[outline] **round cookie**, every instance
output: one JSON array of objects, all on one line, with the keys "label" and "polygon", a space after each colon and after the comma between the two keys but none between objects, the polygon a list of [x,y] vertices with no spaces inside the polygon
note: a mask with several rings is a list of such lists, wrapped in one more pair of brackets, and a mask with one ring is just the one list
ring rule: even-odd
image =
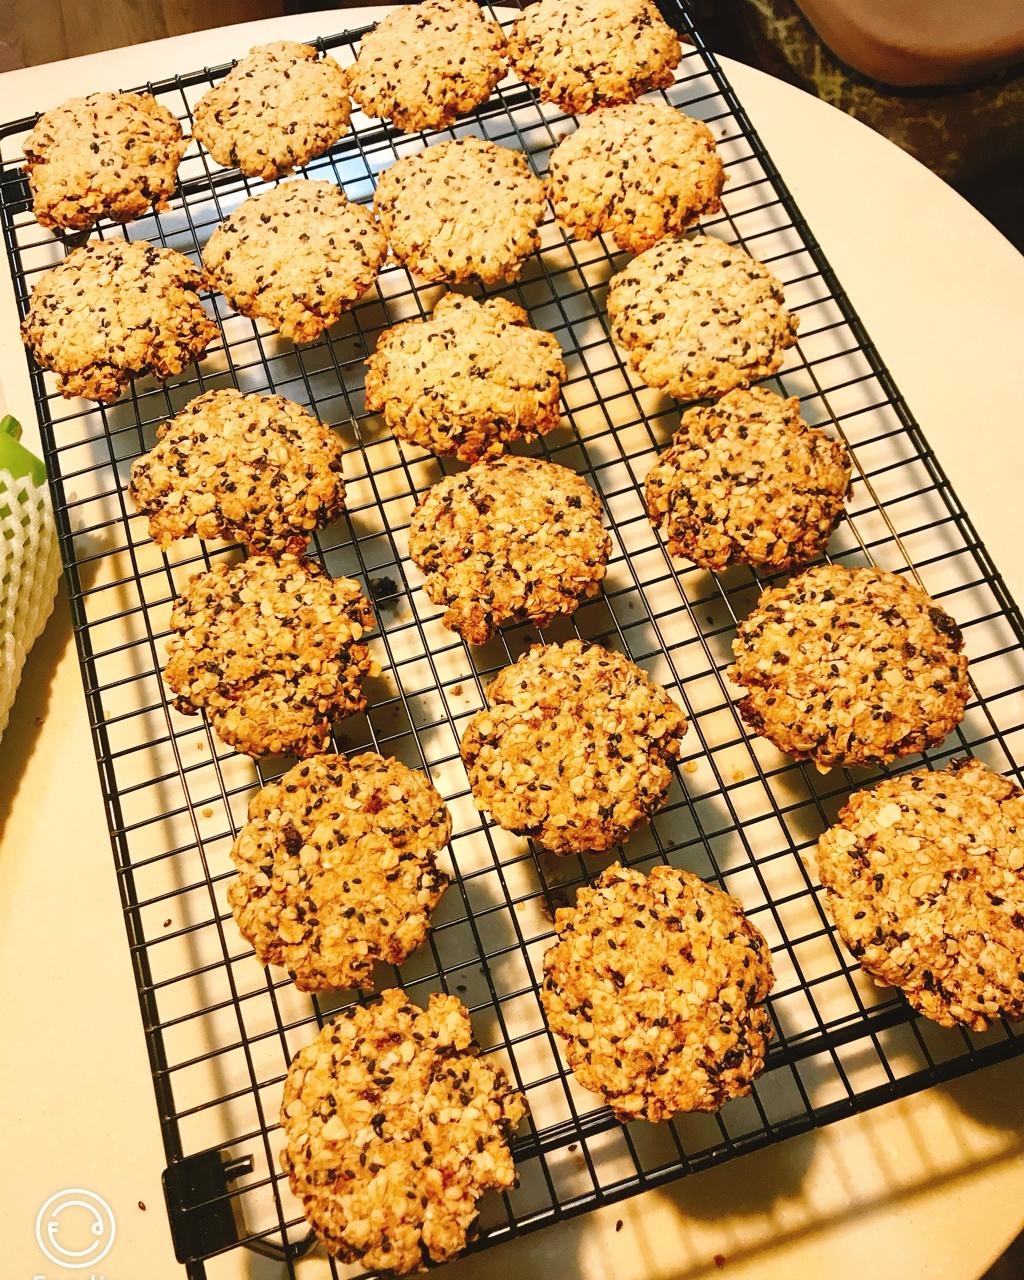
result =
[{"label": "round cookie", "polygon": [[575,905],[555,912],[556,943],[545,952],[541,1000],[550,1030],[566,1040],[565,1053],[579,1083],[601,1095],[619,1120],[660,1122],[679,1112],[718,1110],[729,1099],[747,1094],[763,1066],[773,1024],[764,1003],[774,983],[769,947],[734,898],[686,871],[660,864],[647,874],[615,864],[601,874],[592,888],[580,888]]},{"label": "round cookie", "polygon": [[158,428],[156,446],[132,465],[129,495],[137,510],[149,518],[149,534],[162,549],[183,537],[225,538],[261,551],[302,553],[313,530],[331,522],[344,507],[341,440],[337,433],[304,408],[284,397],[248,394],[229,388],[203,394]]},{"label": "round cookie", "polygon": [[856,792],[818,843],[817,860],[828,908],[842,938],[866,971],[882,984],[900,988],[913,1007],[942,1026],[985,1030],[989,1018],[1024,1018],[1024,796],[1020,788],[974,759],[961,759],[939,772],[920,770],[886,779],[873,789]]},{"label": "round cookie", "polygon": [[782,364],[784,350],[796,341],[797,319],[785,310],[782,285],[769,270],[739,247],[713,237],[698,235],[690,239],[664,240],[638,256],[610,281],[607,302],[612,338],[640,380],[683,401],[718,396],[776,372]]},{"label": "round cookie", "polygon": [[172,608],[164,680],[177,695],[174,706],[185,715],[205,711],[221,740],[254,757],[282,753],[305,757],[328,749],[332,721],[361,711],[367,703],[362,688],[363,677],[380,673],[365,645],[357,643],[373,624],[373,611],[353,579],[328,577],[317,564],[288,555],[279,560],[255,555],[237,564],[222,562],[192,578]]},{"label": "round cookie", "polygon": [[222,81],[205,92],[195,107],[193,133],[220,165],[237,168],[245,175],[270,179],[283,176],[330,149],[348,130],[351,109],[345,72],[333,58],[320,55],[314,47],[288,40],[255,47],[238,62]]},{"label": "round cookie", "polygon": [[567,468],[536,458],[509,456],[477,463],[464,473],[444,477],[429,490],[413,513],[409,534],[412,561],[426,574],[425,591],[433,602],[447,606],[443,622],[473,644],[485,644],[503,622],[513,619],[544,627],[558,615],[571,614],[582,600],[596,594],[604,577],[611,541],[603,526],[600,500],[583,478]]},{"label": "round cookie", "polygon": [[645,484],[646,509],[654,526],[664,525],[669,551],[708,570],[721,571],[733,563],[764,565],[776,570],[792,569],[814,559],[825,549],[850,487],[851,462],[845,446],[801,420],[797,398],[785,399],[762,387],[730,392],[714,405],[694,408],[684,413],[672,443],[649,472]]},{"label": "round cookie", "polygon": [[485,101],[504,73],[505,40],[499,25],[486,15],[476,0],[423,0],[419,3],[403,5],[387,15],[361,41],[355,63],[348,72],[348,88],[355,102],[368,116],[388,119],[401,131],[441,129]]},{"label": "round cookie", "polygon": [[239,875],[227,895],[241,933],[253,946],[260,964],[284,966],[300,991],[371,988],[375,963],[399,964],[426,939],[431,916],[449,883],[449,877],[437,867],[437,854],[450,837],[451,819],[443,801],[426,776],[392,759],[368,752],[351,758],[324,754],[296,765],[278,781],[264,786],[249,803],[248,818],[230,852]]},{"label": "round cookie", "polygon": [[28,311],[21,325],[22,339],[41,367],[56,373],[58,389],[66,398],[80,396],[107,403],[117,400],[133,374],[151,373],[164,380],[180,373],[190,361],[199,357],[219,331],[204,310],[198,294],[206,286],[203,275],[183,254],[142,241],[95,241],[72,251],[59,265],[43,273],[33,290]]},{"label": "round cookie", "polygon": [[283,335],[296,342],[314,341],[356,303],[375,281],[386,256],[387,244],[369,209],[350,201],[334,183],[301,179],[288,182],[247,200],[218,226],[202,252],[210,284],[222,292],[236,310],[253,319],[262,318]]},{"label": "round cookie", "polygon": [[142,216],[152,208],[165,209],[175,188],[178,167],[188,144],[173,113],[149,94],[103,92],[70,99],[41,116],[22,146],[35,216],[42,226],[78,230],[92,228],[104,215],[120,223]]},{"label": "round cookie", "polygon": [[836,765],[881,764],[940,743],[961,720],[970,691],[962,635],[954,620],[916,584],[896,574],[875,569],[822,565],[803,571],[783,586],[764,590],[753,612],[739,625],[729,677],[747,692],[737,705],[747,726],[796,759],[811,759],[823,772]]},{"label": "round cookie", "polygon": [[507,831],[532,837],[556,854],[605,850],[624,840],[662,805],[672,779],[671,762],[679,754],[688,723],[669,695],[624,655],[574,639],[564,644],[536,647],[497,675],[487,691],[489,707],[476,713],[468,722],[460,744],[476,807],[489,810],[493,820]]},{"label": "round cookie", "polygon": [[365,400],[367,411],[381,413],[397,437],[441,455],[451,455],[468,462],[501,454],[508,443],[532,440],[559,425],[560,385],[566,374],[560,347],[554,335],[531,328],[526,310],[503,298],[479,300],[450,293],[437,302],[430,319],[405,321],[383,332],[367,365]]},{"label": "round cookie", "polygon": [[648,90],[672,85],[681,54],[680,41],[650,0],[541,0],[529,6],[511,29],[508,39],[510,63],[522,80],[536,90],[541,101],[555,103],[568,113],[582,113],[597,107],[630,102]]},{"label": "round cookie", "polygon": [[286,1078],[280,1120],[286,1141],[280,1159],[293,1193],[301,1202],[308,1221],[332,1255],[374,1273],[407,1274],[452,1258],[464,1248],[476,1221],[478,1200],[487,1190],[509,1190],[517,1180],[509,1142],[527,1106],[499,1064],[479,1054],[466,1008],[454,996],[433,994],[425,1011],[409,1003],[401,990],[389,989],[373,1005],[348,1008],[293,1058]]},{"label": "round cookie", "polygon": [[664,103],[638,102],[599,110],[582,119],[577,129],[555,147],[550,158],[548,192],[557,220],[579,239],[591,239],[599,233],[611,234],[620,248],[639,254],[667,236],[677,236],[696,220],[720,210],[725,173],[709,127]]},{"label": "round cookie", "polygon": [[425,280],[457,282],[473,278],[488,284],[515,279],[525,258],[539,246],[539,224],[545,212],[544,183],[532,173],[527,159],[521,152],[470,136],[432,146],[401,159],[381,174],[373,203],[395,258]]}]

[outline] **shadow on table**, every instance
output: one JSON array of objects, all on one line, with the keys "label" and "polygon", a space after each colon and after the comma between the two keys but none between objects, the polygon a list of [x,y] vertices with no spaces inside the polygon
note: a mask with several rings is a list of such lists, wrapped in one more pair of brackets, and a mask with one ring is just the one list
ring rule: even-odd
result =
[{"label": "shadow on table", "polygon": [[0,789],[0,839],[3,834],[42,723],[48,712],[54,673],[72,639],[72,629],[65,588],[62,581],[53,612],[43,632],[28,655],[7,729],[0,740],[0,756],[3,762],[3,785]]},{"label": "shadow on table", "polygon": [[[927,1097],[943,1096],[951,1105],[922,1114],[923,1094],[784,1142],[656,1190],[644,1198],[620,1202],[490,1251],[456,1260],[445,1269],[450,1280],[497,1280],[558,1274],[560,1280],[703,1280],[745,1262],[757,1275],[757,1258],[809,1242],[838,1225],[853,1223],[887,1208],[900,1213],[940,1187],[951,1194],[984,1171],[1019,1161],[1024,1153],[1024,1098],[1014,1086],[1015,1064],[1007,1063],[931,1090]],[[997,1268],[985,1280],[1017,1280],[1022,1273],[1011,1246],[1002,1271]],[[960,1138],[959,1113],[991,1130],[991,1142],[975,1131]],[[309,1270],[299,1270],[300,1280],[318,1280],[329,1272],[311,1259]],[[666,1232],[665,1215],[677,1217],[679,1228]]]}]

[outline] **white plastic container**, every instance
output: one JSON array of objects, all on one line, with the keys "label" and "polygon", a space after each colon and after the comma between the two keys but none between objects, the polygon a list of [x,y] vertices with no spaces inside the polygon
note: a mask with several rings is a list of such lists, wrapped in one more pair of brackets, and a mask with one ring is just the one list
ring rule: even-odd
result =
[{"label": "white plastic container", "polygon": [[60,561],[54,521],[43,463],[19,443],[21,425],[9,415],[0,422],[0,736],[6,729],[28,652],[42,631],[52,611],[60,572]]}]

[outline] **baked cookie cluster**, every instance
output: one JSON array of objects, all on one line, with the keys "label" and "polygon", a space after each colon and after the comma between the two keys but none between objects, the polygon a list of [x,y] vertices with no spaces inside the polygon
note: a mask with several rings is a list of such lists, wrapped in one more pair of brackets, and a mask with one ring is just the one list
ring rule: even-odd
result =
[{"label": "baked cookie cluster", "polygon": [[301,991],[370,987],[376,963],[399,964],[425,941],[432,913],[450,882],[437,863],[437,855],[450,838],[451,818],[443,801],[426,776],[396,761],[368,752],[352,758],[327,753],[299,763],[276,782],[263,787],[250,802],[247,820],[230,853],[239,874],[227,895],[241,933],[252,944],[259,962],[283,966]]},{"label": "baked cookie cluster", "polygon": [[433,602],[447,606],[443,622],[473,644],[485,644],[505,621],[530,622],[542,628],[559,615],[571,614],[582,600],[595,595],[604,577],[611,543],[603,524],[600,500],[584,479],[572,470],[539,459],[508,456],[476,463],[465,472],[442,479],[430,489],[413,513],[409,534],[410,556],[426,576],[425,591]]},{"label": "baked cookie cluster", "polygon": [[327,750],[332,722],[365,709],[364,678],[380,671],[361,639],[374,623],[373,610],[356,582],[347,578],[330,578],[316,563],[296,557],[255,555],[237,564],[220,563],[192,578],[173,605],[164,679],[176,695],[175,707],[185,715],[204,711],[222,741],[253,757],[287,754],[303,757]]},{"label": "baked cookie cluster", "polygon": [[[715,573],[740,563],[787,574],[822,556],[849,493],[852,462],[845,445],[801,419],[798,402],[754,384],[778,372],[798,332],[779,278],[740,247],[693,229],[719,212],[726,172],[710,126],[640,94],[672,83],[682,48],[650,0],[538,0],[511,24],[509,35],[473,0],[429,0],[394,10],[367,35],[348,69],[311,46],[284,41],[254,48],[196,104],[194,135],[215,163],[275,184],[345,138],[353,106],[401,131],[443,129],[488,100],[509,64],[543,102],[583,116],[552,151],[546,183],[522,152],[470,134],[409,150],[380,174],[372,209],[350,201],[338,183],[299,178],[257,192],[221,221],[203,249],[203,266],[144,241],[94,240],[39,277],[22,328],[24,341],[64,395],[115,401],[134,375],[178,376],[217,336],[200,294],[217,289],[235,310],[298,344],[315,341],[372,290],[388,256],[422,281],[470,285],[475,294],[445,292],[425,317],[386,327],[366,363],[365,410],[382,416],[416,468],[410,445],[442,457],[445,470],[412,511],[408,549],[445,624],[470,644],[486,644],[508,623],[547,627],[602,591],[611,549],[600,498],[580,473],[520,451],[557,429],[567,366],[555,334],[532,328],[527,310],[488,289],[517,280],[538,244],[547,201],[568,237],[604,236],[633,257],[608,283],[609,333],[638,380],[691,405],[645,480],[646,511],[673,554]],[[425,941],[450,877],[442,862],[453,822],[427,774],[374,752],[330,753],[332,725],[367,707],[366,680],[380,672],[364,639],[375,618],[359,584],[305,559],[308,541],[345,508],[339,435],[292,400],[227,388],[203,392],[158,428],[155,446],[132,466],[129,494],[159,548],[193,536],[239,541],[250,556],[194,575],[172,607],[164,678],[181,713],[204,713],[222,741],[254,757],[300,757],[255,794],[233,847],[229,905],[259,964],[282,967],[300,991],[373,990],[380,965],[402,965]],[[425,1010],[392,989],[339,1015],[291,1060],[282,1103],[283,1169],[316,1234],[339,1260],[402,1275],[455,1256],[471,1236],[482,1194],[515,1186],[512,1138],[526,1105],[500,1065],[477,1052],[466,1007],[449,995],[432,995]],[[556,914],[539,998],[575,1076],[624,1122],[718,1108],[753,1088],[772,1036],[770,947],[735,899],[681,868],[612,866]],[[916,770],[854,794],[817,846],[818,869],[839,935],[866,970],[939,1024],[981,1030],[991,1018],[1024,1016],[1024,796],[978,760]],[[963,638],[954,620],[914,582],[889,572],[824,564],[767,589],[738,628],[730,676],[744,692],[737,706],[750,731],[820,768],[887,763],[939,743],[961,721],[969,693]],[[499,672],[459,744],[474,804],[497,825],[560,855],[603,852],[626,840],[665,805],[688,722],[672,697],[624,654],[575,640],[535,647]],[[176,117],[150,95],[96,93],[43,114],[25,142],[26,173],[40,225],[80,232],[166,208],[187,143]]]},{"label": "baked cookie cluster", "polygon": [[227,388],[200,395],[158,429],[156,446],[133,464],[128,494],[138,511],[148,517],[150,537],[163,548],[185,537],[236,540],[257,551],[298,554],[304,551],[313,531],[335,518],[345,506],[341,439],[336,432],[298,404],[281,396],[261,396]]},{"label": "baked cookie cluster", "polygon": [[380,413],[398,438],[438,454],[472,462],[501,454],[512,442],[529,442],[559,425],[560,387],[566,372],[559,343],[551,334],[531,328],[526,310],[502,297],[481,301],[451,292],[439,300],[429,319],[405,321],[383,332],[367,365],[365,400],[367,411]]},{"label": "baked cookie cluster", "polygon": [[390,1274],[407,1274],[453,1257],[464,1248],[477,1215],[477,1203],[486,1190],[509,1190],[517,1180],[509,1142],[525,1110],[525,1101],[499,1064],[478,1053],[467,1010],[455,996],[433,994],[425,1011],[408,1002],[403,992],[391,988],[375,1004],[347,1009],[294,1057],[287,1072],[280,1118],[285,1140],[281,1163],[314,1231],[336,1258]]},{"label": "baked cookie cluster", "polygon": [[538,646],[496,676],[487,690],[489,706],[471,717],[462,735],[461,749],[476,807],[489,811],[495,823],[514,834],[531,836],[543,847],[560,854],[605,850],[624,840],[664,803],[688,722],[673,700],[634,663],[621,654],[574,639],[561,645]]}]

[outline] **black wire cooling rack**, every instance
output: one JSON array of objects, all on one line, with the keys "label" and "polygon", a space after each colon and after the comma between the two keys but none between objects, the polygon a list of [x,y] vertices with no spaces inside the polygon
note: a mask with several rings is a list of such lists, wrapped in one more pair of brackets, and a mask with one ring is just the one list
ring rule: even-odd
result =
[{"label": "black wire cooling rack", "polygon": [[[490,825],[475,812],[457,750],[462,724],[483,703],[486,680],[539,637],[528,627],[513,627],[472,651],[442,626],[405,554],[410,510],[447,464],[397,442],[363,407],[363,362],[388,324],[427,312],[441,292],[389,267],[374,292],[318,342],[297,348],[210,298],[222,335],[201,362],[165,385],[142,379],[112,408],[60,399],[51,376],[31,367],[84,681],[168,1163],[164,1182],[177,1256],[193,1279],[207,1276],[206,1260],[241,1245],[281,1258],[288,1276],[313,1240],[279,1170],[277,1114],[287,1062],[353,994],[317,1000],[297,993],[281,971],[263,971],[235,929],[225,898],[233,874],[228,851],[256,784],[280,773],[226,750],[202,721],[175,713],[159,676],[171,602],[192,574],[239,550],[188,542],[162,555],[124,498],[130,462],[153,443],[155,427],[203,390],[225,386],[290,395],[339,428],[346,445],[347,515],[315,539],[314,553],[331,571],[357,576],[375,601],[380,625],[372,644],[384,674],[370,685],[371,711],[339,726],[339,750],[375,749],[427,770],[453,810],[452,887],[441,904],[428,945],[377,985],[400,983],[420,1003],[435,989],[456,993],[470,1008],[479,1042],[506,1065],[529,1100],[531,1117],[515,1142],[519,1188],[485,1202],[478,1245],[498,1242],[1022,1051],[1024,1033],[999,1023],[983,1034],[938,1029],[866,979],[836,939],[822,908],[813,867],[814,839],[852,790],[878,774],[815,773],[743,730],[724,674],[735,626],[765,583],[746,568],[715,576],[670,560],[643,512],[639,484],[677,419],[678,405],[630,380],[604,329],[604,284],[627,256],[566,239],[550,219],[518,282],[502,290],[561,340],[568,368],[562,426],[533,450],[582,472],[604,499],[614,545],[605,591],[545,638],[579,635],[622,648],[682,699],[693,725],[666,807],[615,856],[640,867],[668,859],[733,892],[770,941],[778,981],[770,1005],[777,1035],[752,1096],[662,1125],[620,1124],[568,1072],[542,1018],[537,987],[554,911],[613,857],[556,858]],[[800,397],[804,417],[840,431],[856,459],[854,492],[829,557],[913,573],[963,626],[974,692],[962,725],[927,763],[972,752],[1003,773],[1024,757],[1022,618],[685,6],[671,0],[665,11],[690,42],[666,100],[709,122],[729,170],[725,213],[703,229],[743,244],[782,278],[801,333],[775,386]],[[97,234],[151,239],[194,257],[220,219],[263,184],[215,166],[203,151],[186,158],[171,209]],[[0,129],[0,215],[21,314],[37,276],[68,250],[33,220],[19,148],[32,119]],[[441,136],[479,134],[525,151],[539,174],[572,121],[507,80],[485,106]],[[379,171],[433,138],[403,135],[357,116],[353,132],[304,173],[338,181],[352,198],[369,201]],[[189,127],[196,98],[228,69],[221,66],[146,86]],[[350,61],[360,31],[317,42]]]}]

